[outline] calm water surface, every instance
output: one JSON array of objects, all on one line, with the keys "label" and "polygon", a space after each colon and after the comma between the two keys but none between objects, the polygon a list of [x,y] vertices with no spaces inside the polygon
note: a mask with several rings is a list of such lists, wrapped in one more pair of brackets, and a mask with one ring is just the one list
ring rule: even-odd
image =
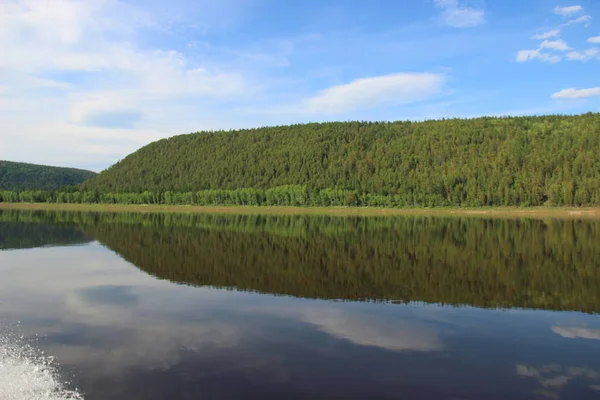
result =
[{"label": "calm water surface", "polygon": [[[24,388],[43,384],[78,390],[85,399],[335,399],[599,399],[600,390],[600,224],[595,221],[559,220],[490,220],[479,218],[374,218],[123,214],[0,212],[0,399],[23,399]],[[53,358],[52,376],[45,382],[27,363],[35,366],[41,353]],[[47,388],[41,399],[68,398]],[[35,351],[18,353],[22,345]]]}]

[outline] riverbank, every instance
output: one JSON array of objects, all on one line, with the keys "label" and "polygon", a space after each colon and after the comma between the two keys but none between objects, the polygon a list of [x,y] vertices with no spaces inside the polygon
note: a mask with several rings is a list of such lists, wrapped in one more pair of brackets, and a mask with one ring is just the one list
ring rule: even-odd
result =
[{"label": "riverbank", "polygon": [[199,213],[244,214],[293,215],[321,215],[344,216],[391,216],[395,215],[450,216],[518,217],[537,218],[571,218],[600,219],[600,207],[576,208],[560,208],[542,207],[520,208],[512,207],[468,208],[406,208],[402,209],[386,208],[320,207],[270,207],[248,206],[199,206],[133,205],[109,204],[64,204],[42,203],[0,203],[0,210],[37,210],[60,211],[113,212],[168,213]]}]

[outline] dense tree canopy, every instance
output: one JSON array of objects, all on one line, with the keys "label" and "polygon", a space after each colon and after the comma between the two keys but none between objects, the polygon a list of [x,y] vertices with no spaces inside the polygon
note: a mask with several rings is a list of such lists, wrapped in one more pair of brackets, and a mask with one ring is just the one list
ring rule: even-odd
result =
[{"label": "dense tree canopy", "polygon": [[0,190],[49,190],[56,189],[67,186],[77,185],[95,176],[97,174],[91,171],[78,169],[58,167],[6,161],[0,161]]},{"label": "dense tree canopy", "polygon": [[439,206],[558,205],[600,205],[600,114],[589,113],[577,116],[555,116],[454,119],[419,122],[342,122],[285,126],[225,132],[201,132],[164,139],[145,146],[82,185],[81,191],[118,194],[126,193],[141,194],[145,192],[168,204],[179,202],[164,197],[167,191],[174,196],[210,191],[247,191],[280,188],[288,198],[291,192],[302,190],[302,196],[320,196],[325,189],[331,198],[342,197],[345,205]]}]

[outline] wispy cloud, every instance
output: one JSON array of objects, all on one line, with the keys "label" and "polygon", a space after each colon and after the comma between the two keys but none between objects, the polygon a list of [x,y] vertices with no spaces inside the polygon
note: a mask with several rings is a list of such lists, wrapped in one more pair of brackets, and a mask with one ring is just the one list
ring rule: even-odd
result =
[{"label": "wispy cloud", "polygon": [[[543,40],[536,49],[521,50],[517,52],[516,61],[521,63],[536,60],[549,63],[556,63],[563,60],[563,55],[556,54],[551,52],[570,52],[565,55],[565,59],[571,61],[585,61],[594,58],[598,52],[594,48],[583,51],[573,50],[563,39],[547,40],[560,35],[562,28],[566,28],[570,26],[583,23],[587,25],[591,22],[591,16],[587,15],[583,15],[579,17],[568,21],[558,26],[558,28],[549,30],[533,35],[530,39]],[[583,7],[578,6],[558,7],[554,8],[554,13],[565,17],[569,17],[584,11]],[[595,38],[591,38],[587,40],[593,43]]]},{"label": "wispy cloud", "polygon": [[348,83],[330,86],[317,92],[316,94],[285,104],[266,107],[245,107],[240,110],[248,114],[315,118],[315,116],[344,116],[350,113],[363,112],[381,107],[413,104],[432,99],[444,93],[447,78],[445,74],[424,72],[416,73],[400,73],[356,79]]},{"label": "wispy cloud", "polygon": [[390,75],[356,79],[349,83],[330,87],[303,102],[303,108],[307,111],[313,113],[342,113],[366,107],[371,107],[388,103],[398,103],[403,104],[423,100],[439,93],[445,80],[444,75],[431,73],[399,73]]},{"label": "wispy cloud", "polygon": [[464,28],[473,27],[484,24],[486,22],[484,9],[476,8],[464,5],[457,0],[434,0],[436,6],[442,10],[442,19],[449,26],[457,28]]},{"label": "wispy cloud", "polygon": [[587,40],[590,43],[596,44],[600,44],[600,36],[595,36],[597,37],[592,37]]},{"label": "wispy cloud", "polygon": [[596,48],[592,48],[586,50],[582,52],[577,51],[573,51],[566,54],[567,59],[577,61],[587,61],[595,58],[600,54],[598,49]]},{"label": "wispy cloud", "polygon": [[578,24],[585,24],[586,28],[590,24],[591,20],[592,19],[590,15],[584,15],[577,18],[570,20],[558,26],[561,27],[567,27]]},{"label": "wispy cloud", "polygon": [[518,52],[516,57],[516,61],[521,63],[529,61],[538,60],[544,62],[552,63],[556,63],[561,61],[562,57],[541,52],[539,48],[536,50],[522,50]]},{"label": "wispy cloud", "polygon": [[551,95],[553,99],[579,99],[600,96],[600,87],[592,87],[594,88],[578,89],[572,88],[564,89]]},{"label": "wispy cloud", "polygon": [[554,9],[554,13],[561,16],[566,17],[567,17],[583,12],[583,7],[579,5],[575,5],[571,6],[556,6]]},{"label": "wispy cloud", "polygon": [[560,32],[560,30],[559,29],[556,29],[552,30],[533,35],[532,38],[533,39],[537,39],[541,40],[542,39],[546,39],[554,37],[559,36]]},{"label": "wispy cloud", "polygon": [[540,44],[540,48],[546,48],[561,51],[566,51],[570,49],[570,48],[564,40],[557,40],[551,41],[545,40]]}]

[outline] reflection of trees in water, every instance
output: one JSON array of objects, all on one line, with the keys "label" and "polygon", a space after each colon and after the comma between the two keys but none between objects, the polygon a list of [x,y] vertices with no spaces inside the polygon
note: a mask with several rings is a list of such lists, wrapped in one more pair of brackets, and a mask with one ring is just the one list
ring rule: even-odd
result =
[{"label": "reflection of trees in water", "polygon": [[525,307],[597,311],[600,290],[600,247],[600,230],[597,222],[566,221],[500,220],[436,218],[373,218],[259,217],[240,219],[233,217],[196,216],[195,228],[164,224],[130,224],[97,224],[85,230],[143,270],[158,277],[188,284],[231,287],[239,289],[318,298],[411,300],[492,307]]},{"label": "reflection of trees in water", "polygon": [[600,224],[596,221],[558,220],[518,220],[444,217],[359,217],[226,215],[29,213],[20,217],[40,221],[50,218],[59,223],[78,227],[148,273],[160,278],[192,285],[205,285],[316,298],[421,301],[489,307],[524,307],[597,312],[600,306]]},{"label": "reflection of trees in water", "polygon": [[48,224],[36,223],[6,222],[0,222],[0,250],[34,248],[48,246],[61,246],[83,244],[92,240],[79,230],[72,228]]}]

